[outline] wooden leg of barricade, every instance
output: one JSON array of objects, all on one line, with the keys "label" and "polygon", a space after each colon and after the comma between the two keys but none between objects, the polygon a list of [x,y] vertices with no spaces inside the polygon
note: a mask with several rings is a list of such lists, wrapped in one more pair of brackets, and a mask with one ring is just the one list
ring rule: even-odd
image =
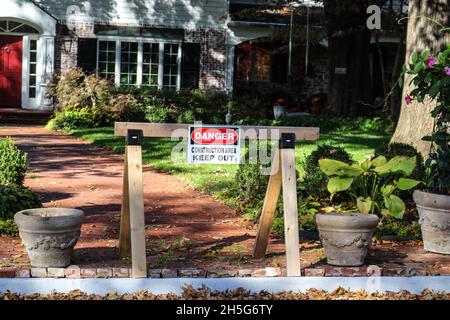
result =
[{"label": "wooden leg of barricade", "polygon": [[284,223],[285,225],[285,244],[286,250],[287,272],[288,276],[301,276],[299,248],[298,210],[297,199],[297,183],[295,165],[295,134],[282,134],[279,145],[279,149],[276,150],[272,166],[272,170],[260,220],[253,253],[255,258],[263,258],[266,252],[275,212],[281,189],[283,190]]},{"label": "wooden leg of barricade", "polygon": [[142,153],[142,143],[143,135],[142,130],[129,130],[126,149],[126,166],[124,176],[124,191],[122,209],[121,229],[120,236],[121,236],[120,243],[121,255],[129,256],[131,246],[132,278],[143,278],[147,277],[145,233],[144,199],[143,180]]}]

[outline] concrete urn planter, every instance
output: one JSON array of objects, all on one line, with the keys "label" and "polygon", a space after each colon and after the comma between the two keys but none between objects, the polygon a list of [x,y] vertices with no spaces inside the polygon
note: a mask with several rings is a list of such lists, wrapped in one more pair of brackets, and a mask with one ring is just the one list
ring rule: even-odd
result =
[{"label": "concrete urn planter", "polygon": [[368,249],[372,242],[372,237],[380,219],[376,215],[355,213],[331,213],[329,214],[316,214],[316,221],[320,239],[324,248],[328,264],[338,266],[359,266],[363,265]]},{"label": "concrete urn planter", "polygon": [[446,195],[442,195],[424,192],[416,190],[413,195],[419,215],[424,246],[424,250],[436,253],[446,254],[450,254],[450,196]]},{"label": "concrete urn planter", "polygon": [[70,264],[70,260],[73,249],[79,238],[81,226],[84,220],[84,214],[81,210],[58,208],[41,208],[26,210],[16,213],[15,217],[15,221],[19,228],[20,236],[27,250],[31,263],[32,267],[66,267]]}]

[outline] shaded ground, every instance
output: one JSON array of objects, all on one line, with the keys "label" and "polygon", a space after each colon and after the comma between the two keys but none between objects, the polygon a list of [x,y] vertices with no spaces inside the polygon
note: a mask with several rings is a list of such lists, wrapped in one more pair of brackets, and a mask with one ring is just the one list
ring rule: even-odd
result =
[{"label": "shaded ground", "polygon": [[[82,266],[130,266],[130,259],[118,260],[118,241],[122,185],[123,157],[108,150],[92,145],[85,141],[57,132],[50,132],[40,127],[32,126],[16,127],[3,125],[0,129],[0,137],[8,135],[13,137],[21,148],[28,153],[30,168],[25,184],[38,192],[45,206],[80,208],[86,212],[87,217],[82,229],[81,239],[76,248],[73,263]],[[285,266],[283,239],[273,237],[266,258],[261,260],[252,259],[251,252],[256,231],[254,226],[240,219],[232,209],[198,192],[189,189],[186,182],[169,174],[160,172],[146,165],[144,172],[145,208],[148,264],[152,268],[181,268],[228,269]],[[368,264],[413,267],[417,265],[424,269],[449,270],[450,257],[423,252],[421,242],[387,243],[375,243],[369,254]],[[18,238],[0,237],[0,266],[29,266],[28,258]],[[318,241],[302,239],[301,263],[303,267],[315,267],[325,264],[323,251]]]}]

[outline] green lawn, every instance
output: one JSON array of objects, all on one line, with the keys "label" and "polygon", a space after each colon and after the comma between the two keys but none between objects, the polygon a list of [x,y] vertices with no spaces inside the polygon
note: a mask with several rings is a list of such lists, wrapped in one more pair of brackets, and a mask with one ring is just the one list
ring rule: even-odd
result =
[{"label": "green lawn", "polygon": [[[173,174],[188,181],[192,187],[198,188],[207,193],[213,194],[224,189],[224,188],[232,183],[237,166],[233,165],[222,166],[218,165],[193,165],[185,163],[173,163],[171,160],[171,151],[179,142],[168,139],[156,138],[146,138],[143,147],[143,161],[151,164],[156,168]],[[300,162],[304,157],[316,149],[318,144],[326,143],[345,148],[349,153],[353,155],[354,160],[361,161],[367,156],[371,154],[378,146],[389,141],[390,134],[382,132],[354,132],[350,133],[332,133],[322,134],[320,140],[316,142],[298,142],[296,151],[297,157],[297,169],[302,173]],[[95,129],[72,130],[70,133],[98,145],[107,147],[117,152],[124,153],[125,138],[121,137],[114,137],[113,132],[113,128],[99,128]]]}]

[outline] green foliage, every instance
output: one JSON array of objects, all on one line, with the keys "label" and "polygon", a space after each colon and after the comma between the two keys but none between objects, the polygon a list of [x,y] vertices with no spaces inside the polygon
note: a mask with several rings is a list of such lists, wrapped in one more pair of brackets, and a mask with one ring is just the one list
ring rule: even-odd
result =
[{"label": "green foliage", "polygon": [[[261,171],[263,167],[258,159],[257,164],[251,164],[246,161],[246,163],[240,165],[236,173],[234,183],[238,201],[242,209],[253,208],[258,208],[262,207],[262,202],[263,202],[268,183],[269,177],[268,175],[263,175]],[[255,217],[256,221],[259,217]]]},{"label": "green foliage", "polygon": [[400,237],[406,237],[415,239],[420,240],[422,239],[421,228],[417,217],[409,218],[405,217],[402,221],[389,216],[385,216],[380,222],[375,233],[377,237],[387,236]]},{"label": "green foliage", "polygon": [[277,120],[269,120],[269,118],[264,118],[262,119],[254,117],[237,118],[236,124],[249,125],[259,125],[282,126],[313,127],[320,127],[321,133],[335,132],[334,133],[357,131],[362,132],[392,132],[394,128],[394,124],[386,117],[371,117],[367,116],[355,117],[326,117],[322,116],[318,117],[308,116],[302,116],[300,117],[288,117]]},{"label": "green foliage", "polygon": [[[329,159],[325,159],[319,160],[319,165],[321,170],[330,177],[327,187],[332,196],[339,192],[348,192],[355,200],[357,210],[362,213],[373,213],[393,216],[395,218],[402,219],[405,211],[405,205],[403,201],[399,196],[394,193],[398,190],[410,190],[416,188],[421,182],[416,180],[407,178],[412,174],[416,166],[416,157],[403,157],[397,156],[388,161],[384,156],[380,156],[372,160],[368,159],[359,164],[354,164],[350,165],[340,161]],[[400,178],[398,180],[394,180],[392,184],[388,184],[384,178],[390,175],[394,175]]]},{"label": "green foliage", "polygon": [[[420,53],[414,52],[411,57],[412,63],[404,65],[402,74],[398,82],[402,85],[405,73],[412,75],[410,85],[413,89],[406,98],[406,103],[410,104],[415,98],[418,103],[423,103],[426,98],[436,101],[436,107],[431,111],[431,115],[435,120],[435,124],[433,132],[430,136],[423,137],[423,140],[432,142],[433,149],[425,164],[429,175],[427,181],[427,187],[432,192],[443,194],[450,194],[450,86],[450,44],[434,57],[428,49]],[[444,33],[449,31],[445,28]]]},{"label": "green foliage", "polygon": [[383,155],[389,160],[397,156],[412,157],[416,157],[416,166],[412,174],[411,173],[411,178],[422,181],[425,181],[426,177],[425,171],[424,160],[421,154],[417,151],[415,147],[407,144],[397,143],[390,143],[382,146],[378,148],[375,152],[375,157]]},{"label": "green foliage", "polygon": [[18,186],[8,186],[0,185],[0,201],[2,205],[0,207],[0,220],[6,220],[13,219],[14,215],[18,212],[27,209],[38,208],[43,207],[38,197],[31,189]]},{"label": "green foliage", "polygon": [[64,73],[59,77],[55,88],[48,93],[56,97],[56,101],[57,111],[76,111],[83,108],[95,108],[107,104],[112,86],[106,79],[98,78],[94,75],[86,75],[80,68],[76,68]]},{"label": "green foliage", "polygon": [[19,230],[17,225],[15,224],[14,220],[10,219],[8,220],[0,220],[0,234],[5,235],[12,236],[16,236],[19,234]]},{"label": "green foliage", "polygon": [[55,130],[60,129],[95,128],[105,126],[111,126],[116,121],[144,121],[145,117],[145,111],[143,106],[133,95],[116,92],[117,89],[105,79],[99,78],[94,75],[85,75],[81,69],[74,69],[65,73],[59,79],[55,88],[50,93],[56,97],[57,105],[57,111],[53,119],[48,123],[47,128]]},{"label": "green foliage", "polygon": [[328,177],[319,169],[319,160],[327,158],[341,161],[349,164],[352,162],[351,157],[343,148],[324,144],[320,146],[308,156],[302,164],[304,169],[304,177],[299,186],[299,188],[312,198],[318,200],[329,196],[326,186],[327,186]]},{"label": "green foliage", "polygon": [[53,118],[49,122],[46,127],[50,130],[63,130],[82,129],[95,128],[107,126],[112,126],[114,122],[114,119],[112,115],[105,111],[97,108],[92,108],[90,109],[84,109],[69,111],[64,111],[56,113]]},{"label": "green foliage", "polygon": [[13,139],[7,137],[4,139],[0,140],[0,184],[5,185],[11,185],[22,186],[28,166],[27,161],[27,155],[16,147]]},{"label": "green foliage", "polygon": [[150,122],[161,123],[192,123],[195,121],[201,121],[205,123],[218,124],[223,124],[225,120],[225,115],[227,112],[228,96],[225,92],[216,90],[209,90],[195,89],[189,90],[183,89],[179,91],[167,90],[159,90],[147,88],[126,87],[128,88],[119,88],[119,92],[126,92],[133,95],[141,105],[145,106],[146,112],[146,120]]}]

